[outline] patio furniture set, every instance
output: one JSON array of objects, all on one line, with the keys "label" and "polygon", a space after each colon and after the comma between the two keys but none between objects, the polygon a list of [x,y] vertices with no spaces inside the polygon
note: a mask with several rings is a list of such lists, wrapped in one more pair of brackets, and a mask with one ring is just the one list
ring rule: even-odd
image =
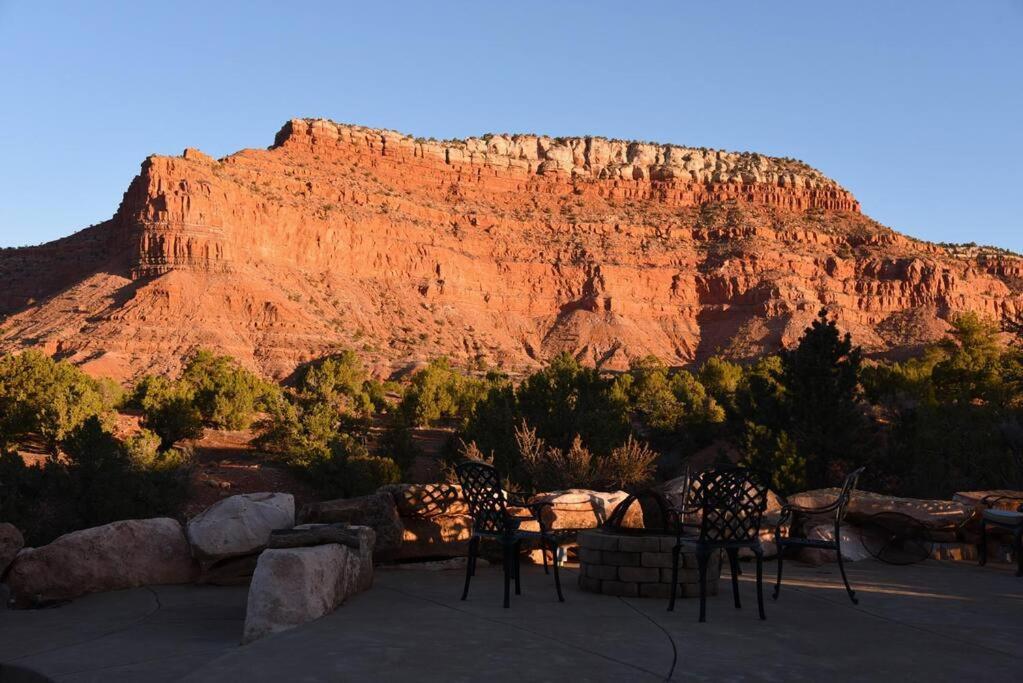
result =
[{"label": "patio furniture set", "polygon": [[[768,489],[762,476],[748,468],[736,466],[716,466],[683,479],[682,499],[672,506],[659,492],[644,492],[655,500],[662,516],[663,526],[644,529],[620,529],[620,524],[626,510],[638,499],[638,494],[627,497],[605,521],[605,530],[663,539],[674,536],[670,546],[670,589],[668,593],[668,610],[674,610],[680,583],[681,557],[695,558],[698,572],[699,598],[699,621],[705,621],[708,574],[713,559],[723,553],[728,559],[735,608],[741,608],[738,577],[741,573],[738,556],[743,549],[754,554],[759,619],[765,619],[763,592],[763,548],[761,542],[761,527],[768,500]],[[552,565],[558,601],[564,602],[557,559],[565,530],[552,531],[545,522],[542,509],[551,503],[527,501],[504,491],[498,471],[493,466],[474,460],[460,463],[456,469],[473,521],[462,599],[467,599],[482,540],[495,541],[501,545],[504,579],[504,608],[510,607],[512,584],[516,595],[521,594],[521,550],[524,542],[537,544],[542,549],[544,572],[550,574]],[[849,473],[833,502],[815,508],[783,503],[772,533],[777,547],[777,575],[772,597],[777,601],[782,584],[785,552],[792,548],[810,548],[834,551],[846,591],[853,605],[860,602],[848,579],[842,555],[842,524],[864,468]],[[981,513],[980,564],[986,562],[986,541],[991,527],[1010,533],[1019,566],[1018,575],[1023,576],[1023,499],[1015,511],[992,508],[995,503],[1003,502],[1004,495],[997,500],[983,501],[987,507]],[[893,525],[879,519],[869,539],[864,536],[864,544],[876,558],[898,564],[897,559],[916,554],[919,539],[911,532],[912,527]],[[811,538],[797,534],[800,518],[818,518],[833,514],[834,530],[833,538]],[[527,519],[536,523],[538,532],[520,528]],[[554,560],[548,564],[546,551],[550,551]]]}]

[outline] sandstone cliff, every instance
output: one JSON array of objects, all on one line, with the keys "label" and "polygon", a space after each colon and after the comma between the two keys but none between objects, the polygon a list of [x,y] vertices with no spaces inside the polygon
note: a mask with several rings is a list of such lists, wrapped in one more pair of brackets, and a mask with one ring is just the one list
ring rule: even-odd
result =
[{"label": "sandstone cliff", "polygon": [[0,251],[0,350],[37,346],[99,374],[128,378],[146,371],[174,371],[181,355],[199,346],[218,348],[273,376],[285,376],[299,364],[344,347],[357,349],[383,375],[438,354],[522,371],[565,349],[605,368],[625,368],[632,357],[653,353],[676,366],[719,353],[743,359],[792,343],[822,304],[872,353],[903,353],[941,336],[952,316],[970,309],[997,319],[1017,319],[1023,311],[1023,259],[980,251],[960,253],[900,235],[862,215],[856,198],[833,181],[798,160],[605,139],[499,135],[440,142],[321,120],[293,120],[284,126],[268,150],[244,150],[218,161],[190,148],[180,157],[147,158],[113,219],[46,246]]}]

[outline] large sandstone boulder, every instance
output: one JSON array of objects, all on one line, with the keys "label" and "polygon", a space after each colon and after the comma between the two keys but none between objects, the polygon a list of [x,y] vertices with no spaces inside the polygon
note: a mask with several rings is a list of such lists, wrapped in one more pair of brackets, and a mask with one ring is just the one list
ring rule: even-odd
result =
[{"label": "large sandstone boulder", "polygon": [[294,524],[294,497],[289,493],[253,493],[233,496],[217,502],[189,521],[188,534],[193,554],[199,561],[201,569],[200,582],[218,585],[241,585],[249,582],[256,566],[259,552],[265,548],[271,532],[280,529],[290,529]]},{"label": "large sandstone boulder", "polygon": [[[842,558],[846,561],[858,561],[867,559],[871,557],[862,542],[858,528],[850,526],[844,526],[840,527]],[[813,565],[819,565],[831,562],[837,562],[837,555],[835,551],[816,548],[804,548],[800,550],[799,559]],[[814,540],[820,540],[833,541],[835,537],[833,524],[831,525],[818,525],[811,528],[807,533],[807,538]]]},{"label": "large sandstone boulder", "polygon": [[367,526],[357,526],[340,523],[334,524],[307,524],[296,526],[293,530],[275,532],[270,537],[270,549],[295,547],[312,547],[334,543],[343,545],[357,552],[359,563],[359,575],[357,585],[359,591],[372,587],[374,572],[373,554],[376,535],[373,529]]},{"label": "large sandstone boulder", "polygon": [[24,540],[20,531],[13,525],[9,523],[0,523],[0,579],[2,579],[5,572],[12,562],[18,553],[24,546]]},{"label": "large sandstone boulder", "polygon": [[249,589],[243,639],[244,643],[297,626],[330,613],[359,588],[360,559],[359,552],[335,543],[310,547],[269,549],[262,552]]},{"label": "large sandstone boulder", "polygon": [[403,517],[403,541],[397,555],[397,559],[442,558],[465,556],[468,551],[468,542],[471,537],[472,517],[468,515],[456,514],[441,514],[425,518],[417,517]]},{"label": "large sandstone boulder", "polygon": [[465,515],[469,513],[468,505],[462,495],[461,486],[457,484],[439,483],[429,483],[427,484],[397,484],[381,487],[378,491],[390,493],[394,499],[399,515],[403,518],[427,518],[443,515]]},{"label": "large sandstone boulder", "polygon": [[73,598],[90,593],[116,590],[146,585],[189,583],[196,577],[197,568],[181,525],[170,517],[141,520],[126,520],[70,533],[58,538],[46,546],[21,550],[10,568],[6,580],[18,605],[25,606],[37,603]]},{"label": "large sandstone boulder", "polygon": [[[581,489],[565,490],[539,494],[533,497],[530,502],[546,502],[552,504],[541,509],[541,516],[549,529],[583,529],[600,527],[619,504],[629,496],[625,491],[604,492]],[[629,507],[622,524],[627,527],[643,527],[643,513],[639,501],[635,501]],[[538,530],[537,522],[527,521],[520,528],[528,530]]]},{"label": "large sandstone boulder", "polygon": [[371,527],[376,534],[375,555],[377,559],[388,559],[398,552],[403,541],[404,527],[398,513],[394,497],[385,490],[369,495],[355,498],[318,502],[305,505],[300,512],[299,521],[303,523],[329,523],[340,522]]},{"label": "large sandstone boulder", "polygon": [[290,529],[295,526],[295,496],[289,493],[247,493],[227,498],[212,505],[188,520],[188,539],[196,558],[203,560],[214,560],[251,554],[265,548],[271,532],[280,529]]},{"label": "large sandstone boulder", "polygon": [[[873,515],[885,512],[894,512],[906,515],[919,522],[928,529],[933,540],[939,542],[956,540],[956,530],[960,524],[969,518],[973,512],[972,507],[961,502],[894,497],[863,491],[855,491],[847,509],[846,520],[853,524],[866,520]],[[834,501],[840,491],[837,487],[810,491],[789,496],[788,501],[794,505],[813,507],[823,506]]]},{"label": "large sandstone boulder", "polygon": [[205,565],[211,565],[218,561],[253,554],[266,547],[270,534],[273,530],[292,528],[295,523],[294,496],[286,493],[250,493],[228,497],[211,506],[188,522],[188,538],[195,556]]}]

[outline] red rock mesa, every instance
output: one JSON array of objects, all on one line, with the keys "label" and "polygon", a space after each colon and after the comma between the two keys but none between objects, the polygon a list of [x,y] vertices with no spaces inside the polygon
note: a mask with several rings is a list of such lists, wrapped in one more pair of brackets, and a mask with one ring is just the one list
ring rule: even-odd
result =
[{"label": "red rock mesa", "polygon": [[190,148],[180,157],[150,156],[128,189],[113,219],[45,245],[0,251],[0,351],[36,347],[83,365],[88,371],[127,379],[149,371],[174,372],[184,354],[200,346],[218,349],[271,376],[284,377],[299,364],[343,348],[356,349],[380,375],[441,354],[463,363],[480,361],[515,372],[533,367],[563,350],[604,368],[622,369],[635,357],[653,353],[672,365],[690,364],[715,354],[749,358],[793,342],[822,305],[870,352],[899,355],[940,337],[955,314],[969,309],[996,319],[1017,319],[1023,309],[1023,258],[984,249],[952,249],[905,237],[865,217],[852,194],[802,162],[759,155],[605,139],[502,135],[442,142],[322,120],[292,120],[267,150],[244,150],[218,161]]}]

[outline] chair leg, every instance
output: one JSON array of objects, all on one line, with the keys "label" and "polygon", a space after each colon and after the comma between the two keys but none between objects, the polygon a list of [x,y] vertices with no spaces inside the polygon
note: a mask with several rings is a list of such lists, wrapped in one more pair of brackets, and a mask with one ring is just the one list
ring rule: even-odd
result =
[{"label": "chair leg", "polygon": [[681,549],[680,546],[675,546],[672,552],[673,556],[672,561],[672,579],[668,609],[668,611],[673,611],[675,606],[676,597],[678,585],[678,581],[680,554]]},{"label": "chair leg", "polygon": [[1015,544],[1014,542],[1017,565],[1017,570],[1016,577],[1023,577],[1023,529],[1015,531]]},{"label": "chair leg", "polygon": [[513,547],[513,563],[514,573],[515,595],[521,595],[521,583],[520,579],[521,561],[521,541],[517,541]]},{"label": "chair leg", "polygon": [[466,573],[464,586],[461,600],[466,600],[469,590],[470,580],[474,574],[475,558],[478,551],[479,539],[477,536],[470,539],[466,567]]},{"label": "chair leg", "polygon": [[741,608],[738,578],[739,573],[738,550],[734,548],[729,548],[726,552],[728,557],[731,574],[733,597],[735,608]]},{"label": "chair leg", "polygon": [[709,559],[709,555],[705,551],[701,550],[697,555],[698,559],[700,591],[700,607],[699,622],[706,622],[706,598],[707,588],[706,584],[707,572],[707,567]]},{"label": "chair leg", "polygon": [[854,605],[858,605],[858,599],[855,592],[850,585],[846,573],[841,548],[841,543],[838,529],[836,528],[835,536],[836,538],[836,548],[837,560],[840,571],[848,596]]},{"label": "chair leg", "polygon": [[777,555],[777,578],[775,586],[773,590],[772,599],[777,600],[779,596],[782,582],[783,570],[783,562],[785,546],[780,541],[776,541]]},{"label": "chair leg", "polygon": [[[549,575],[550,572],[548,567],[547,554],[547,545],[545,541],[541,538],[540,544],[543,566],[545,575]],[[553,562],[557,562],[556,554],[553,558]]]},{"label": "chair leg", "polygon": [[763,552],[756,552],[756,582],[758,606],[760,619],[765,620],[766,618],[764,606],[763,591]]},{"label": "chair leg", "polygon": [[987,527],[986,522],[983,517],[981,517],[980,524],[980,541],[978,547],[979,566],[983,566],[986,565],[987,559]]},{"label": "chair leg", "polygon": [[504,585],[504,595],[503,608],[510,608],[510,594],[511,568],[511,550],[514,544],[504,540],[502,541],[503,551]]},{"label": "chair leg", "polygon": [[559,547],[553,540],[549,542],[551,547],[553,560],[552,563],[555,582],[556,590],[558,596],[559,602],[565,602],[560,582],[559,566],[557,560],[559,549]]}]

